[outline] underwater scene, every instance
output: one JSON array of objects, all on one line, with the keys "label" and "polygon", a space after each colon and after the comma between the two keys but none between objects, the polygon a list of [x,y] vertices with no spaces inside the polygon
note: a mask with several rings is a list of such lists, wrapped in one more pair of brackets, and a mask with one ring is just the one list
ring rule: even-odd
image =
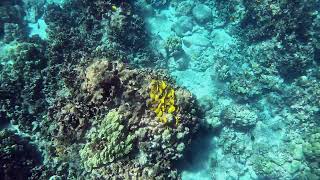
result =
[{"label": "underwater scene", "polygon": [[0,180],[299,180],[320,180],[320,0],[0,0]]}]

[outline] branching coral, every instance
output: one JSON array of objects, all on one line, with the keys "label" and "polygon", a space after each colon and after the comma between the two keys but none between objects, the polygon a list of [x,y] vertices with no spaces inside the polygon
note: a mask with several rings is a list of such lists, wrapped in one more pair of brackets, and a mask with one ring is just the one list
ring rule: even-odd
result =
[{"label": "branching coral", "polygon": [[178,123],[179,118],[175,115],[178,110],[178,109],[175,105],[175,92],[173,88],[168,85],[165,81],[157,80],[152,80],[150,84],[150,91],[151,107],[150,109],[154,111],[161,122],[166,123],[170,123],[175,122],[175,124],[179,124]]}]

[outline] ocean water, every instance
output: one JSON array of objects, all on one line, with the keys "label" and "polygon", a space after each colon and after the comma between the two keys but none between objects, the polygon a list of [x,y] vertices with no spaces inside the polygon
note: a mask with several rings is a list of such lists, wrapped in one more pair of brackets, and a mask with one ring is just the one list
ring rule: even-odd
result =
[{"label": "ocean water", "polygon": [[54,180],[74,179],[165,180],[177,179],[190,180],[320,180],[320,25],[320,0],[275,1],[271,0],[117,0],[0,0],[0,179],[7,180],[45,179]]}]

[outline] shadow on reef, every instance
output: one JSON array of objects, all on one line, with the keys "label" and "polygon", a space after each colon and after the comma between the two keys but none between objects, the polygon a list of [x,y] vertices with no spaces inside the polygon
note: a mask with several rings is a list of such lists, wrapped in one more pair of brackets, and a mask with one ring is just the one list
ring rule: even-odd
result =
[{"label": "shadow on reef", "polygon": [[210,157],[212,150],[216,148],[216,146],[213,142],[213,137],[217,136],[217,133],[214,133],[211,131],[206,127],[202,126],[199,130],[199,134],[198,132],[193,138],[193,140],[191,144],[187,149],[183,157],[184,158],[177,162],[178,169],[180,170],[192,172],[199,172],[203,170],[209,169],[209,166],[214,166],[215,160]]},{"label": "shadow on reef", "polygon": [[2,0],[0,3],[0,37],[4,42],[8,42],[12,41],[16,39],[20,40],[26,38],[25,34],[26,30],[26,23],[24,20],[25,13],[23,9],[23,2],[20,0],[8,1],[10,0]]},{"label": "shadow on reef", "polygon": [[30,144],[28,139],[20,137],[14,133],[8,130],[1,130],[0,133],[0,178],[4,180],[11,180],[15,179],[18,180],[22,180],[28,178],[32,178],[32,175],[35,175],[37,170],[36,167],[41,164],[42,160],[40,153],[36,149],[36,147]]}]

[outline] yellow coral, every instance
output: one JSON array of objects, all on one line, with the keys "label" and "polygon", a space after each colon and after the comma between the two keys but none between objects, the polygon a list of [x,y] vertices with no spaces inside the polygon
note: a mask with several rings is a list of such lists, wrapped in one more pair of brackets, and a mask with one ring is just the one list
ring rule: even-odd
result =
[{"label": "yellow coral", "polygon": [[164,123],[170,123],[174,121],[175,121],[175,124],[178,124],[178,118],[176,114],[177,114],[178,109],[175,104],[175,92],[173,88],[168,85],[165,81],[159,80],[151,80],[150,87],[149,85],[150,91],[150,93],[149,93],[151,101],[151,110],[155,112],[160,121]]}]

